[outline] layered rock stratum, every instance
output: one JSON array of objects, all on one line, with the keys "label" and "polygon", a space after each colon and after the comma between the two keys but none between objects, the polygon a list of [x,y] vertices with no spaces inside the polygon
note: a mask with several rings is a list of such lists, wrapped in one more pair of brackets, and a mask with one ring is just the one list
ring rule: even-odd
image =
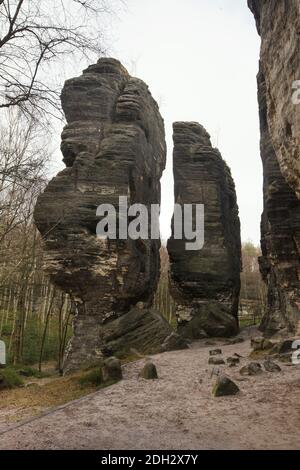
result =
[{"label": "layered rock stratum", "polygon": [[272,0],[266,1],[248,0],[248,4],[255,17],[257,28],[261,38],[260,70],[258,76],[258,93],[261,135],[261,154],[264,176],[264,211],[262,216],[261,233],[262,256],[260,260],[261,271],[268,288],[268,306],[261,326],[267,337],[276,334],[288,335],[298,333],[300,322],[300,170],[300,99],[300,95],[297,90],[300,78],[300,4],[298,0]]},{"label": "layered rock stratum", "polygon": [[[160,179],[165,166],[166,152],[164,125],[157,105],[144,82],[130,76],[121,63],[113,59],[100,59],[97,64],[89,66],[81,76],[68,80],[63,89],[61,99],[67,123],[62,133],[61,148],[66,168],[53,178],[42,195],[38,199],[34,214],[35,222],[44,239],[45,269],[54,284],[69,294],[77,307],[73,323],[74,336],[70,342],[65,362],[65,372],[92,362],[105,355],[127,353],[133,346],[141,353],[160,352],[162,343],[168,349],[168,336],[172,336],[172,346],[176,347],[170,326],[159,314],[150,308],[159,275],[160,261],[159,257],[160,239],[107,239],[96,236],[96,226],[100,219],[95,213],[99,204],[111,204],[118,209],[119,196],[126,196],[128,204],[141,203],[148,207],[160,203]],[[120,222],[120,213],[117,209],[118,226]]]},{"label": "layered rock stratum", "polygon": [[173,126],[174,149],[173,158],[175,202],[182,207],[186,204],[194,204],[193,221],[195,226],[195,204],[203,204],[205,213],[204,222],[204,245],[201,250],[186,250],[186,239],[175,239],[173,218],[172,235],[168,242],[168,250],[170,258],[170,276],[172,293],[177,303],[177,316],[178,330],[183,337],[196,339],[205,336],[231,336],[238,332],[238,309],[240,286],[241,256],[240,227],[235,187],[230,170],[217,149],[212,147],[209,134],[200,124],[193,122],[176,122]]}]

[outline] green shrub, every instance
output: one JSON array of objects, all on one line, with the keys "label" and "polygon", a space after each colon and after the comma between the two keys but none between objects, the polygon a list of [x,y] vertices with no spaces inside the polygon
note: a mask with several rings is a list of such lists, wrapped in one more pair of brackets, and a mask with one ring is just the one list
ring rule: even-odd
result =
[{"label": "green shrub", "polygon": [[0,369],[0,390],[7,389],[11,389],[23,385],[23,381],[19,374],[12,368],[7,367],[9,368]]},{"label": "green shrub", "polygon": [[4,324],[6,325],[3,325],[1,333],[1,336],[10,336],[12,333],[13,326],[8,324]]},{"label": "green shrub", "polygon": [[89,371],[83,374],[79,379],[79,381],[80,385],[85,386],[100,386],[103,382],[102,371],[100,368],[96,368]]}]

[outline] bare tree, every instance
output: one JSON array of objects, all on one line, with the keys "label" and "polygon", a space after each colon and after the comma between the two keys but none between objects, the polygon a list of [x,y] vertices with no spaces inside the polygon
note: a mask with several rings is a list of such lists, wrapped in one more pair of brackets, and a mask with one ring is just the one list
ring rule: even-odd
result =
[{"label": "bare tree", "polygon": [[50,147],[45,145],[46,131],[43,133],[42,129],[37,125],[35,120],[30,120],[22,118],[18,109],[13,109],[5,112],[5,124],[0,124],[0,252],[2,259],[8,248],[9,238],[6,236],[18,225],[30,221],[34,203],[37,195],[42,189],[45,183],[45,167],[51,155],[47,149]]},{"label": "bare tree", "polygon": [[248,323],[251,322],[254,324],[258,321],[260,321],[266,309],[266,287],[261,277],[258,261],[258,258],[261,254],[260,248],[255,246],[251,241],[242,244],[242,249],[243,271],[241,275],[240,313],[240,319]]},{"label": "bare tree", "polygon": [[[65,68],[74,60],[82,62],[80,67],[95,60],[104,53],[104,21],[123,0],[0,0],[0,110],[1,114],[0,133],[0,335],[7,333],[9,354],[14,363],[21,363],[28,352],[30,333],[29,323],[39,331],[41,341],[38,362],[47,356],[48,340],[57,328],[57,343],[54,348],[59,368],[62,368],[64,350],[69,337],[72,311],[69,297],[59,291],[55,293],[43,271],[42,240],[33,224],[32,215],[37,196],[44,188],[46,181],[47,165],[51,152],[52,115],[61,116],[59,95],[66,72]],[[36,350],[36,341],[31,340],[32,346]]]},{"label": "bare tree", "polygon": [[53,79],[53,67],[57,64],[62,63],[63,58],[73,53],[98,57],[103,54],[103,18],[114,11],[114,7],[123,0],[0,0],[0,108],[20,107],[24,112],[38,112],[44,115],[46,109],[56,112],[60,110],[59,95],[61,83],[55,86]]},{"label": "bare tree", "polygon": [[176,326],[176,319],[175,315],[176,309],[176,303],[172,296],[170,292],[169,285],[169,268],[170,270],[169,257],[168,252],[166,246],[162,245],[160,251],[160,262],[161,264],[160,277],[154,299],[154,306],[166,319],[171,325]]},{"label": "bare tree", "polygon": [[[0,337],[6,326],[10,327],[8,350],[11,360],[16,364],[22,363],[24,355],[24,345],[28,344],[28,322],[40,331],[41,344],[40,349],[40,359],[45,352],[46,340],[51,324],[59,323],[61,339],[57,360],[61,363],[69,326],[68,297],[58,291],[57,296],[63,300],[63,308],[59,315],[59,321],[51,315],[57,311],[56,305],[58,301],[55,296],[55,292],[46,276],[42,272],[43,255],[41,238],[33,224],[32,217],[33,210],[37,196],[44,189],[46,168],[49,158],[49,143],[45,140],[48,136],[47,130],[42,127],[33,119],[24,118],[17,107],[2,112],[5,116],[5,123],[0,126]],[[39,341],[32,341],[34,347],[39,349]]]}]

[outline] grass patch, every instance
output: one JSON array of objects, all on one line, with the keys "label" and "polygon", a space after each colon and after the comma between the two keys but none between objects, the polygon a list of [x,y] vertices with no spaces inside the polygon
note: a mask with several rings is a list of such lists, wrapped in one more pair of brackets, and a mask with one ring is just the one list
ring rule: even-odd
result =
[{"label": "grass patch", "polygon": [[89,387],[93,387],[97,389],[97,390],[108,387],[118,382],[118,380],[110,380],[104,381],[102,373],[102,369],[98,367],[83,374],[79,377],[78,381],[81,387],[84,388]]},{"label": "grass patch", "polygon": [[31,378],[29,377],[40,378],[45,378],[49,376],[50,375],[44,372],[41,372],[37,369],[33,367],[27,366],[20,366],[15,368],[19,375],[23,376],[21,377],[26,377]]},{"label": "grass patch", "polygon": [[22,386],[23,385],[23,381],[19,374],[18,375],[17,371],[12,368],[3,368],[5,369],[0,369],[0,390],[11,389]]},{"label": "grass patch", "polygon": [[[36,379],[29,383],[25,387],[1,390],[0,393],[0,423],[4,421],[5,423],[16,422],[36,416],[50,408],[56,407],[80,398],[103,388],[113,385],[115,381],[99,382],[99,367],[96,373],[92,375],[90,370],[87,374],[84,374],[89,376],[83,380],[82,372],[64,377],[52,377],[44,379]],[[11,369],[12,373],[18,376],[15,370]],[[0,374],[4,371],[0,370]]]},{"label": "grass patch", "polygon": [[95,391],[96,387],[88,384],[83,388],[79,383],[79,374],[66,377],[59,377],[44,379],[39,383],[40,378],[24,387],[4,390],[0,391],[0,420],[1,418],[1,412],[4,412],[4,422],[16,422],[39,414],[47,409],[59,406],[71,401],[75,400]]},{"label": "grass patch", "polygon": [[90,370],[82,375],[79,379],[79,383],[82,387],[91,386],[99,387],[103,383],[103,379],[102,372],[101,368],[97,368]]}]

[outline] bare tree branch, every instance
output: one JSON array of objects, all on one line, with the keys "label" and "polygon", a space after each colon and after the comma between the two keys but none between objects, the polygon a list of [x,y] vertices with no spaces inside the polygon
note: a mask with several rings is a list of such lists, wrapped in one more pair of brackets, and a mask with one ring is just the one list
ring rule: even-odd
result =
[{"label": "bare tree branch", "polygon": [[54,85],[54,79],[45,67],[58,67],[63,58],[73,54],[91,57],[95,59],[102,55],[104,51],[103,30],[100,26],[106,15],[110,15],[114,10],[114,5],[120,5],[123,0],[50,0],[0,0],[0,31],[4,32],[0,40],[0,108],[9,108],[17,106],[26,114],[33,115],[35,111],[40,115],[45,115],[50,108],[55,116],[60,110],[58,87]]}]

